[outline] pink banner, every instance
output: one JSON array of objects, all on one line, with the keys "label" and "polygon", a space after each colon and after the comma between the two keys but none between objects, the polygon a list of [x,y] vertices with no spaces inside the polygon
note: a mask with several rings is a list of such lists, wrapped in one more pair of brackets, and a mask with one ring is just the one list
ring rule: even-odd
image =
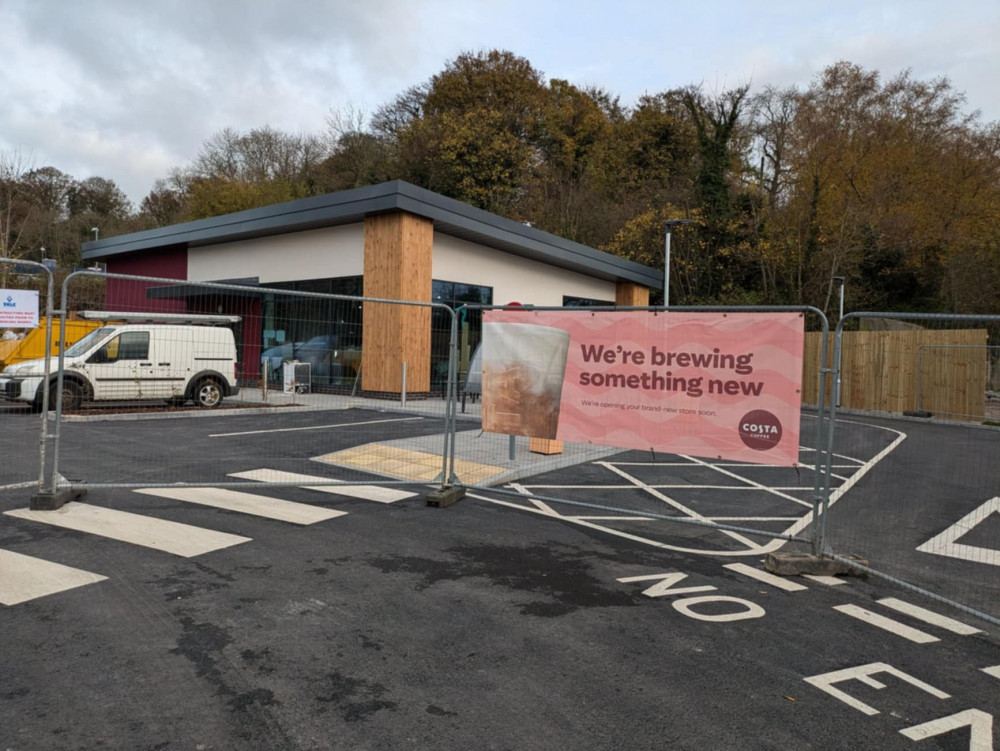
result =
[{"label": "pink banner", "polygon": [[800,313],[738,313],[535,311],[526,308],[485,312],[483,328],[483,429],[492,432],[771,465],[794,466],[798,463],[804,318]]}]

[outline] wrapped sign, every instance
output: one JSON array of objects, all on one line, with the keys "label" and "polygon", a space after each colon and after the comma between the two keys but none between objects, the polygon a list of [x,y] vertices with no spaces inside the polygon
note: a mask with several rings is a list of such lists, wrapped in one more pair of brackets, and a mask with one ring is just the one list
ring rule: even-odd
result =
[{"label": "wrapped sign", "polygon": [[33,328],[38,326],[39,318],[39,295],[38,291],[14,290],[0,290],[0,328]]},{"label": "wrapped sign", "polygon": [[483,426],[486,431],[764,464],[794,466],[798,461],[804,319],[800,313],[763,313],[611,312],[503,310],[485,312],[483,330]]}]

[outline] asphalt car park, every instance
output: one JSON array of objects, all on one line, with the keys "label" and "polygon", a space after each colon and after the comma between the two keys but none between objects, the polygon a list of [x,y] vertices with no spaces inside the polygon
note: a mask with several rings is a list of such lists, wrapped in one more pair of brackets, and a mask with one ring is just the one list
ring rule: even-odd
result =
[{"label": "asphalt car park", "polygon": [[[711,467],[683,458],[624,453],[523,479],[511,488],[519,497],[479,490],[447,509],[424,505],[425,484],[386,487],[355,469],[351,478],[399,495],[343,495],[305,487],[261,488],[252,495],[326,512],[325,518],[277,517],[274,503],[253,514],[126,488],[92,489],[77,505],[185,526],[188,544],[202,531],[227,537],[207,551],[189,556],[158,547],[15,515],[28,505],[25,489],[0,492],[0,550],[98,576],[89,583],[0,607],[0,749],[141,748],[259,749],[368,748],[647,748],[720,749],[991,748],[1000,704],[1000,646],[997,629],[873,579],[771,579],[749,542],[701,529],[640,520],[653,509],[718,518],[739,516],[738,493],[758,510],[742,514],[782,528],[797,524],[813,478],[807,469],[778,476],[762,468]],[[441,421],[385,412],[341,411],[64,424],[62,465],[69,477],[144,482],[173,476],[200,483],[260,468],[338,474],[312,460],[318,454],[384,440],[434,435]],[[843,509],[891,476],[892,456],[872,463],[895,440],[881,429],[859,428],[838,446]],[[532,501],[518,490],[623,508],[620,514]],[[26,419],[10,449],[30,457],[38,423]],[[74,518],[70,511],[38,512]]]}]

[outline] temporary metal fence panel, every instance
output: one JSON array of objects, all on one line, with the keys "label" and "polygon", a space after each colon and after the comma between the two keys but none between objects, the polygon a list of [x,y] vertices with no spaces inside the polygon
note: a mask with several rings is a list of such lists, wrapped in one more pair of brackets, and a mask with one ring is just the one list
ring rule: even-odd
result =
[{"label": "temporary metal fence panel", "polygon": [[[474,391],[459,409],[456,433],[455,476],[473,497],[599,530],[646,545],[725,556],[761,555],[793,541],[813,545],[813,514],[824,488],[825,403],[801,411],[800,459],[793,468],[686,454],[618,448],[593,442],[574,442],[483,431],[482,410],[490,407],[479,398],[479,374],[473,357],[469,364],[472,377],[460,378],[460,387],[470,383]],[[758,314],[764,321],[769,314],[792,313],[807,318],[806,327],[827,335],[827,322],[821,311],[807,307],[671,307],[670,313]],[[628,312],[661,317],[664,308],[526,308],[515,311],[528,324],[539,314],[551,312],[580,316]],[[824,347],[816,350],[818,361],[805,368],[817,381],[826,374]],[[510,308],[476,307],[477,314]],[[557,343],[542,343],[542,350],[554,348]],[[813,393],[822,391],[816,382]],[[803,346],[800,333],[796,345]],[[493,419],[487,414],[487,428]]]},{"label": "temporary metal fence panel", "polygon": [[[44,376],[50,372],[52,348],[45,344],[53,341],[52,308],[54,285],[51,269],[41,263],[17,259],[0,258],[0,370],[7,373],[0,373],[0,453],[4,459],[0,463],[0,491],[37,486],[41,483],[45,461],[46,437],[45,409],[50,395],[46,391],[38,404],[14,401],[16,385],[13,374],[16,370],[30,366],[39,369]],[[18,304],[37,295],[37,305],[31,312]],[[28,311],[34,314],[30,321],[19,318]],[[19,319],[6,315],[9,311],[18,311]],[[28,360],[42,360],[32,365]],[[19,293],[28,293],[25,298]]]},{"label": "temporary metal fence panel", "polygon": [[[1000,617],[1000,454],[1000,415],[987,383],[1000,338],[1000,317],[859,312],[845,316],[836,329],[834,361],[843,360],[841,408],[834,407],[835,427],[831,434],[831,508],[822,526],[824,550],[838,556],[860,556],[876,574],[995,620]],[[836,481],[845,481],[861,466],[866,475],[842,497]]]},{"label": "temporary metal fence panel", "polygon": [[[200,488],[228,489],[211,496],[218,505],[249,502],[231,494],[254,487],[303,487],[378,500],[402,497],[387,486],[442,484],[448,479],[445,449],[452,416],[457,328],[453,311],[448,306],[244,284],[206,283],[85,271],[68,276],[62,290],[64,320],[84,319],[98,323],[91,337],[59,352],[53,486],[64,490],[129,489],[178,500],[209,503]],[[93,284],[95,279],[106,286],[106,296],[95,306],[78,309],[71,304],[77,287]]]}]

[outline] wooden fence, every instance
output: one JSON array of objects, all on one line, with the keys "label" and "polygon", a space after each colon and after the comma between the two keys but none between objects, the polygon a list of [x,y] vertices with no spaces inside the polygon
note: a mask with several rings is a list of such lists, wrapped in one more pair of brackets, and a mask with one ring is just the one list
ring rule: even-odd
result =
[{"label": "wooden fence", "polygon": [[[989,357],[987,346],[988,332],[984,329],[964,330],[925,330],[844,332],[841,363],[841,406],[845,408],[894,413],[922,410],[942,418],[983,420],[985,412]],[[804,353],[803,403],[817,405],[822,333],[806,333]],[[829,356],[832,364],[834,336],[829,334]],[[832,379],[827,377],[828,399],[832,393]]]}]

